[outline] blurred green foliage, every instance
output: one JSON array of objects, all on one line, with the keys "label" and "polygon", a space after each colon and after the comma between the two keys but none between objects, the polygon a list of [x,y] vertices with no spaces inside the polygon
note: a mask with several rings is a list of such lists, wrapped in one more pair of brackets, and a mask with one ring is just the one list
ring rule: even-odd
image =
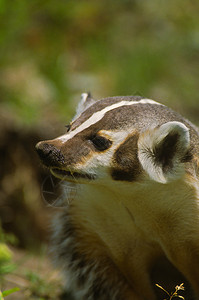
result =
[{"label": "blurred green foliage", "polygon": [[144,0],[83,0],[79,1],[65,0],[56,1],[50,0],[35,1],[17,0],[10,1],[0,0],[0,100],[1,108],[13,117],[20,124],[33,125],[37,122],[46,122],[50,118],[67,120],[79,99],[81,92],[91,91],[95,98],[118,95],[130,95],[137,94],[156,99],[181,111],[185,110],[186,114],[196,121],[199,112],[198,97],[199,57],[199,20],[198,16],[199,4],[198,0],[156,0],[152,1]]},{"label": "blurred green foliage", "polygon": [[16,267],[12,261],[12,253],[8,246],[7,247],[6,243],[11,243],[9,244],[15,245],[17,244],[17,240],[15,236],[12,234],[6,233],[2,230],[1,223],[0,226],[0,285],[1,287],[2,276],[13,271]]},{"label": "blurred green foliage", "polygon": [[[32,170],[32,160],[36,169],[38,162],[34,163],[30,142],[34,140],[32,136],[45,136],[44,132],[54,129],[48,124],[68,123],[82,92],[90,91],[96,99],[109,96],[122,95],[140,95],[157,100],[178,110],[198,124],[199,106],[198,97],[199,75],[199,0],[193,0],[78,0],[61,0],[57,1],[49,0],[0,0],[0,120],[6,137],[0,141],[5,141],[4,149],[1,153],[1,166],[4,171],[4,195],[4,206],[13,208],[7,221],[22,228],[23,233],[28,241],[30,224],[37,224],[28,221],[32,214],[43,216],[43,211],[36,201],[40,194],[40,186],[36,179],[37,172]],[[5,274],[12,272],[15,268],[12,259],[12,254],[4,243],[16,242],[12,235],[4,234],[0,227],[0,284],[4,279]],[[48,293],[55,299],[53,292],[55,288],[47,283],[33,271],[26,275],[30,283],[30,293],[42,298]],[[32,126],[37,135],[31,135],[29,130],[26,135],[16,134],[23,131]],[[21,203],[21,211],[15,211],[16,199]],[[15,221],[15,212],[17,223],[12,220],[12,215]],[[15,148],[13,152],[13,143]]]}]

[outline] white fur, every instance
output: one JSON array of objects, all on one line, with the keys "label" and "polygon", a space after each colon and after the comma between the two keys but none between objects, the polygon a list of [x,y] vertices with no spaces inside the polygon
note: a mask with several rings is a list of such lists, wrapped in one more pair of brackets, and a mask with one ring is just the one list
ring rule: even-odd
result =
[{"label": "white fur", "polygon": [[81,95],[81,99],[76,110],[76,114],[73,119],[73,120],[75,119],[85,110],[95,102],[95,100],[91,99],[88,93],[82,93]]},{"label": "white fur", "polygon": [[82,131],[101,120],[107,112],[119,107],[124,106],[129,106],[137,104],[148,104],[163,105],[159,103],[149,99],[143,99],[139,101],[122,101],[108,106],[101,110],[96,112],[87,120],[74,130],[69,133],[66,134],[59,137],[58,139],[63,143],[64,143],[72,138],[77,134]]},{"label": "white fur", "polygon": [[[189,130],[183,123],[174,121],[172,122],[168,122],[164,124],[159,127],[149,130],[143,133],[139,139],[138,144],[138,156],[144,170],[146,171],[150,178],[158,182],[165,183],[171,180],[176,179],[180,177],[184,171],[184,164],[180,161],[183,156],[186,152],[190,144]],[[177,148],[173,158],[173,167],[171,171],[165,174],[160,166],[158,166],[155,162],[153,154],[153,150],[156,145],[160,144],[167,135],[170,133],[179,133],[179,139],[177,144]]]}]

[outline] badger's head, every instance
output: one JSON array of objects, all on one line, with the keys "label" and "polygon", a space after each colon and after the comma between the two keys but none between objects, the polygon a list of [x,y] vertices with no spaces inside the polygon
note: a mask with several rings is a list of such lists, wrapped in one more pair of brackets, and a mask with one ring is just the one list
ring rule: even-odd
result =
[{"label": "badger's head", "polygon": [[67,132],[63,135],[55,139],[46,141],[39,142],[36,146],[39,155],[42,161],[50,170],[53,175],[64,180],[81,183],[101,183],[106,184],[111,180],[115,182],[122,181],[135,182],[147,179],[163,183],[179,178],[183,174],[185,162],[191,160],[190,151],[190,140],[189,129],[185,124],[184,119],[166,107],[152,100],[146,99],[139,97],[120,97],[106,98],[101,100],[95,101],[87,94],[83,94],[75,116],[72,121],[67,127]]}]

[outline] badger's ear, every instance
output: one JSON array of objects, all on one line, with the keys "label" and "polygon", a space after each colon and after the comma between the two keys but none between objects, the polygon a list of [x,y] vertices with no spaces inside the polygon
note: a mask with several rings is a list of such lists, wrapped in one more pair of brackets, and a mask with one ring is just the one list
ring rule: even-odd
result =
[{"label": "badger's ear", "polygon": [[95,100],[93,100],[90,93],[82,93],[81,95],[81,99],[78,105],[76,110],[76,114],[74,118],[75,119],[85,110],[95,102]]},{"label": "badger's ear", "polygon": [[189,130],[183,123],[179,122],[169,122],[162,125],[152,129],[150,129],[141,134],[138,141],[138,156],[144,170],[146,171],[150,178],[158,182],[165,183],[179,178],[183,174],[184,170],[184,162],[190,158],[189,152],[190,144],[190,139]]}]

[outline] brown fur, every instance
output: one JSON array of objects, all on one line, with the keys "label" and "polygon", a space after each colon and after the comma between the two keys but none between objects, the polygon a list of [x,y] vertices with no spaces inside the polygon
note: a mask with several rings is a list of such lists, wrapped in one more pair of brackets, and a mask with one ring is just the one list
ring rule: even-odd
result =
[{"label": "brown fur", "polygon": [[[50,168],[52,173],[63,180],[73,182],[75,191],[67,203],[69,203],[58,215],[54,223],[53,245],[52,249],[58,265],[62,268],[67,282],[66,286],[78,300],[155,300],[165,298],[163,292],[154,285],[158,283],[170,292],[178,285],[185,281],[185,290],[186,300],[199,299],[199,186],[198,172],[199,150],[199,134],[197,128],[188,121],[171,110],[150,100],[130,97],[113,98],[103,99],[94,103],[89,96],[89,102],[80,104],[81,110],[65,135],[56,139],[39,143],[37,149],[44,163]],[[101,136],[101,141],[106,143],[100,147],[92,140],[95,135]],[[67,196],[67,185],[64,192]],[[92,119],[93,113],[97,120]]]}]

